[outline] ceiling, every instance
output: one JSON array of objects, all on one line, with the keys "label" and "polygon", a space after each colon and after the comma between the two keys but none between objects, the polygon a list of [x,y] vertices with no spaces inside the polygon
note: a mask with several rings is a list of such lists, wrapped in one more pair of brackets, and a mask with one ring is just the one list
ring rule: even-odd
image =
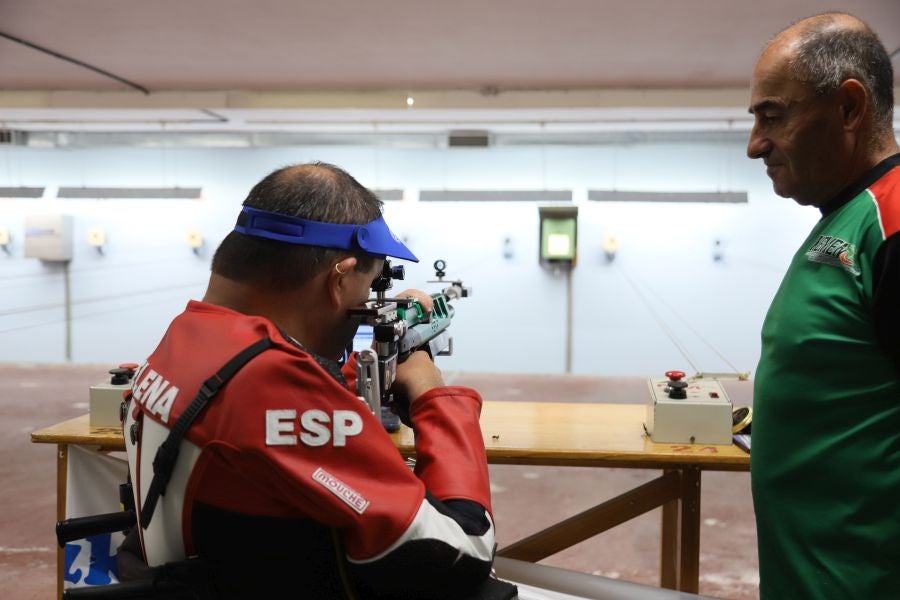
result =
[{"label": "ceiling", "polygon": [[[746,108],[748,78],[759,50],[772,35],[792,21],[831,8],[819,0],[619,0],[452,0],[331,0],[322,3],[297,0],[0,0],[0,85],[0,128],[34,132],[192,132],[202,134],[229,132],[320,135],[425,134],[456,129],[486,130],[498,135],[545,135],[638,129],[643,125],[661,131],[746,130],[749,124]],[[842,0],[840,8],[861,17],[879,34],[889,51],[900,50],[900,0]],[[900,51],[895,56],[895,83],[900,84]]]}]

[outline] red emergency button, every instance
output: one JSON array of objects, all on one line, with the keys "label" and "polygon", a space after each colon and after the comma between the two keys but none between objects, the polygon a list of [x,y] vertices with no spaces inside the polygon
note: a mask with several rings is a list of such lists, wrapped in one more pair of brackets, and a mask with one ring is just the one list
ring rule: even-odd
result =
[{"label": "red emergency button", "polygon": [[677,371],[671,370],[673,371],[666,371],[665,374],[670,380],[675,381],[679,381],[685,377],[685,373],[681,371]]}]

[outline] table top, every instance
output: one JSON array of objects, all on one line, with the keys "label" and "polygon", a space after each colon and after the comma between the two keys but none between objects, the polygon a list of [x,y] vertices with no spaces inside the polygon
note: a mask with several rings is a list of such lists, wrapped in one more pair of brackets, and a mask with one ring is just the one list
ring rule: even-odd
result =
[{"label": "table top", "polygon": [[[481,425],[489,463],[570,466],[595,466],[637,468],[680,468],[692,466],[705,470],[745,471],[749,469],[749,455],[735,445],[665,444],[652,443],[643,430],[646,405],[624,404],[486,401],[482,410]],[[120,428],[90,428],[88,414],[32,432],[32,442],[44,443],[92,445],[108,450],[124,450],[124,442]],[[391,436],[403,455],[414,455],[414,438],[412,430],[403,427]]]}]

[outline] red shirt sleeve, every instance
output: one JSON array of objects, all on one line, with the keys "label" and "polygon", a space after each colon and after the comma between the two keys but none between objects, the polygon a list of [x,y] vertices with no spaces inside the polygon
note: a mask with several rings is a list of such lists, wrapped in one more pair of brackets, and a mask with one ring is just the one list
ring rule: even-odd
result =
[{"label": "red shirt sleeve", "polygon": [[479,423],[482,400],[477,391],[464,387],[444,387],[431,390],[414,401],[409,414],[415,427],[415,440],[417,457],[416,473],[425,483],[428,490],[441,500],[462,499],[474,501],[491,512],[489,479],[484,442]]}]

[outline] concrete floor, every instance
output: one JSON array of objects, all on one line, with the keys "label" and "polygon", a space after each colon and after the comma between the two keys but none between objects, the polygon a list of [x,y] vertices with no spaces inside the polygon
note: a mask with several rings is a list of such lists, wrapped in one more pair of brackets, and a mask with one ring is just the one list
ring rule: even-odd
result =
[{"label": "concrete floor", "polygon": [[[0,364],[0,575],[5,598],[12,600],[45,600],[55,597],[56,549],[55,447],[30,443],[30,431],[88,412],[88,387],[104,378],[108,365],[56,365]],[[503,546],[658,476],[658,472],[626,469],[559,468],[494,465],[490,466],[498,543]],[[728,599],[743,600],[759,597],[756,541],[748,473],[704,473],[701,516],[700,594]],[[659,509],[548,558],[543,564],[653,585],[658,584]],[[444,373],[447,383],[473,386],[488,400],[584,402],[644,402],[646,391],[644,378],[617,378],[467,374]],[[750,404],[751,383],[726,381],[726,388],[735,405]]]}]

